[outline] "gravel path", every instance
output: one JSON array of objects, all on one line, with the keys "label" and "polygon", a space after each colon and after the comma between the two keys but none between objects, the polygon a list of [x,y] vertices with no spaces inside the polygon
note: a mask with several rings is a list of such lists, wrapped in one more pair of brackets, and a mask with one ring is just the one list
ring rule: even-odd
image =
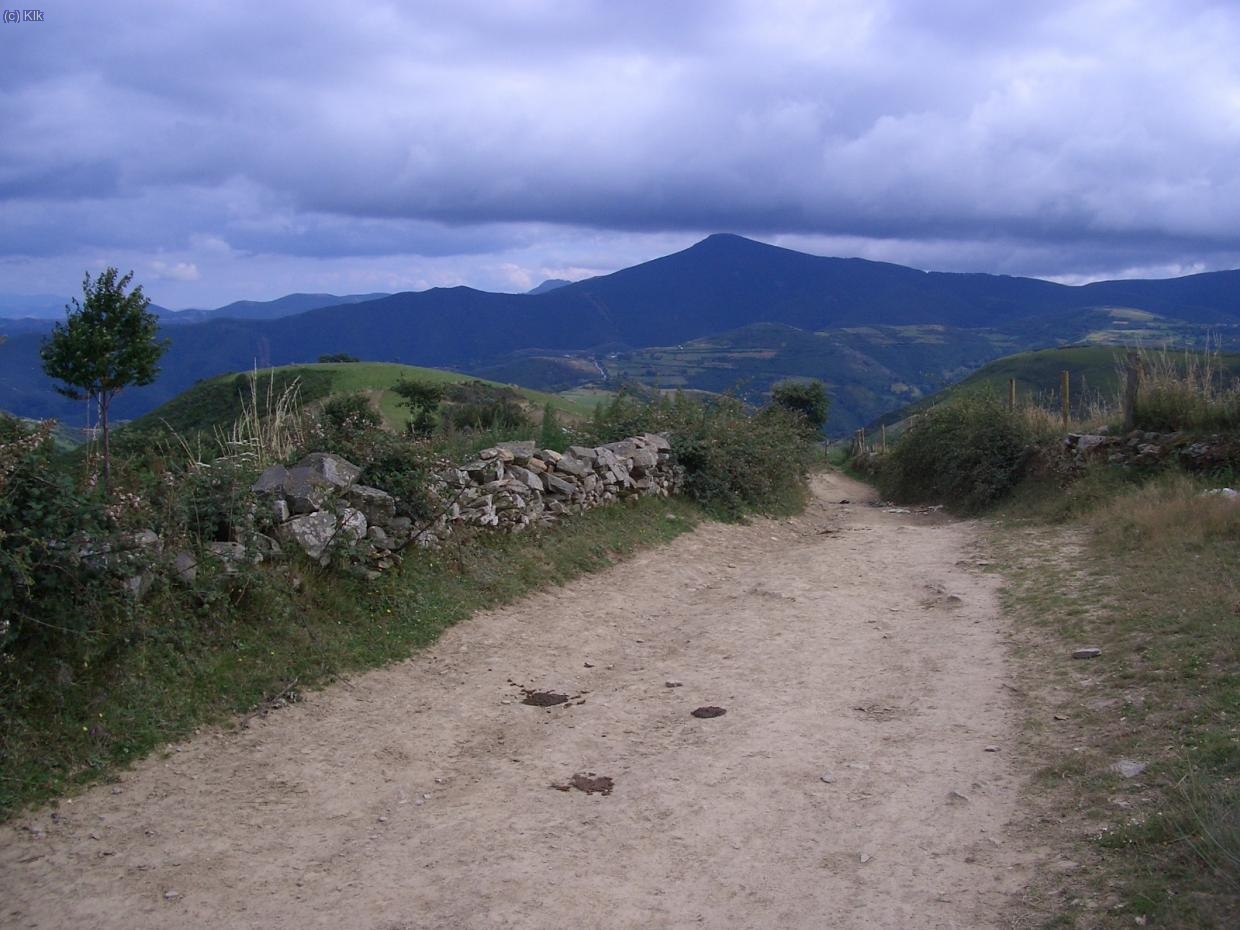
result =
[{"label": "gravel path", "polygon": [[[107,786],[0,828],[0,926],[16,928],[330,928],[336,930],[515,928],[994,928],[1027,879],[1028,857],[1009,833],[1021,783],[1010,759],[1013,721],[995,579],[976,570],[976,527],[933,514],[895,513],[870,505],[871,491],[838,475],[815,478],[815,502],[797,519],[710,526],[609,570],[462,623],[418,657],[329,688],[236,732],[213,731],[149,759]],[[572,699],[549,707],[524,705],[522,689],[554,691]],[[722,707],[721,717],[693,717],[700,706]]]}]

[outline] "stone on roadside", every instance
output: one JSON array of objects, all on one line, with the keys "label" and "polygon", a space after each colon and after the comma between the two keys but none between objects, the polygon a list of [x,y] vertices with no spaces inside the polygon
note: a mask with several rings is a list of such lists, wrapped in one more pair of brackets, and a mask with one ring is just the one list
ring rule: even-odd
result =
[{"label": "stone on roadside", "polygon": [[345,488],[354,484],[361,473],[362,469],[337,454],[320,452],[309,454],[297,463],[297,468],[304,468],[321,478],[325,482],[337,488]]},{"label": "stone on roadside", "polygon": [[1147,768],[1148,763],[1131,760],[1120,760],[1109,767],[1111,771],[1116,773],[1125,778],[1134,778],[1142,774]]},{"label": "stone on roadside", "polygon": [[373,487],[362,485],[354,485],[345,491],[344,496],[350,505],[364,514],[368,523],[372,525],[387,526],[395,516],[395,498],[386,492]]},{"label": "stone on roadside", "polygon": [[277,537],[283,541],[296,543],[312,559],[320,559],[335,536],[337,527],[337,517],[326,510],[312,513],[299,515],[276,528]]}]

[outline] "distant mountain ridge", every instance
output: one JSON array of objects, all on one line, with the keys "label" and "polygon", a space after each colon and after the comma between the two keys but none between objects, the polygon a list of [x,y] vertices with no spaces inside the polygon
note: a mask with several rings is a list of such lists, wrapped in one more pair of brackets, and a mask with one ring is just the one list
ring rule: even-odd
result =
[{"label": "distant mountain ridge", "polygon": [[[125,392],[116,401],[119,418],[146,412],[201,378],[229,371],[314,360],[323,353],[346,353],[364,359],[473,371],[504,365],[515,355],[580,353],[613,354],[630,349],[677,346],[761,323],[780,324],[802,332],[794,338],[820,354],[840,344],[859,356],[849,372],[936,386],[942,364],[921,350],[893,355],[897,363],[869,363],[865,339],[824,340],[814,334],[876,325],[889,328],[872,339],[899,340],[899,327],[945,326],[953,332],[986,331],[991,350],[968,357],[977,366],[999,355],[1080,337],[1080,321],[1106,307],[1126,307],[1166,317],[1182,326],[1240,327],[1240,271],[1225,271],[1168,280],[1103,282],[1075,287],[1035,279],[979,274],[926,272],[888,263],[814,256],[721,233],[672,255],[537,294],[498,294],[455,286],[324,306],[276,319],[212,319],[199,323],[165,324],[162,333],[173,341],[159,380],[149,387]],[[52,416],[68,409],[38,369],[37,336],[16,334],[0,350],[0,407],[33,416]],[[780,375],[813,374],[805,352],[780,349],[790,361]],[[867,418],[900,402],[878,391],[868,403]],[[945,335],[917,337],[928,345]],[[788,342],[788,331],[774,329],[781,341]],[[927,357],[935,371],[924,377]],[[850,385],[837,385],[841,397]],[[766,390],[757,381],[749,390]]]},{"label": "distant mountain ridge", "polygon": [[180,324],[197,323],[220,319],[269,320],[295,315],[328,306],[339,306],[366,302],[391,295],[381,292],[341,296],[329,294],[316,294],[296,293],[268,301],[257,301],[241,300],[210,310],[190,309],[175,311],[152,307],[162,322]]}]

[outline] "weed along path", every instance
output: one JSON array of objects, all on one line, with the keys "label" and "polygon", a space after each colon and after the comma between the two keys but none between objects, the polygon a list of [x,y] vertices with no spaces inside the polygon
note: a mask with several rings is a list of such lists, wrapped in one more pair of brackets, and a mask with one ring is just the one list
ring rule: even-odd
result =
[{"label": "weed along path", "polygon": [[452,928],[981,928],[1007,926],[1001,917],[1028,877],[1028,855],[1008,832],[1020,789],[995,580],[976,569],[975,527],[932,514],[894,513],[866,503],[872,492],[838,475],[815,478],[813,504],[796,519],[708,526],[611,569],[475,618],[447,632],[436,646],[406,662],[335,685],[241,729],[203,734],[52,810],[31,813],[0,830],[0,925],[15,928]]}]

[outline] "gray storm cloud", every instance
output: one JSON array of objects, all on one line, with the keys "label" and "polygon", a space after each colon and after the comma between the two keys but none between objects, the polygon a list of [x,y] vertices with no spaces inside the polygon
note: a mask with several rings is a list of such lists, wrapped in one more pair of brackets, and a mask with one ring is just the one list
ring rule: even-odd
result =
[{"label": "gray storm cloud", "polygon": [[[223,261],[361,257],[425,264],[482,286],[495,286],[515,257],[529,269],[591,265],[601,242],[614,247],[615,267],[669,240],[723,230],[790,242],[854,245],[854,253],[913,263],[937,257],[936,267],[1071,276],[1240,264],[1240,55],[1240,12],[1228,2],[947,3],[893,2],[464,2],[409,4],[209,4],[193,8],[121,1],[92,9],[48,8],[45,22],[1,28],[0,288],[46,291],[48,276],[96,254],[155,255],[163,269],[197,267],[201,275],[169,275],[178,295],[207,294]],[[203,241],[226,243],[228,252],[200,255]]]}]

